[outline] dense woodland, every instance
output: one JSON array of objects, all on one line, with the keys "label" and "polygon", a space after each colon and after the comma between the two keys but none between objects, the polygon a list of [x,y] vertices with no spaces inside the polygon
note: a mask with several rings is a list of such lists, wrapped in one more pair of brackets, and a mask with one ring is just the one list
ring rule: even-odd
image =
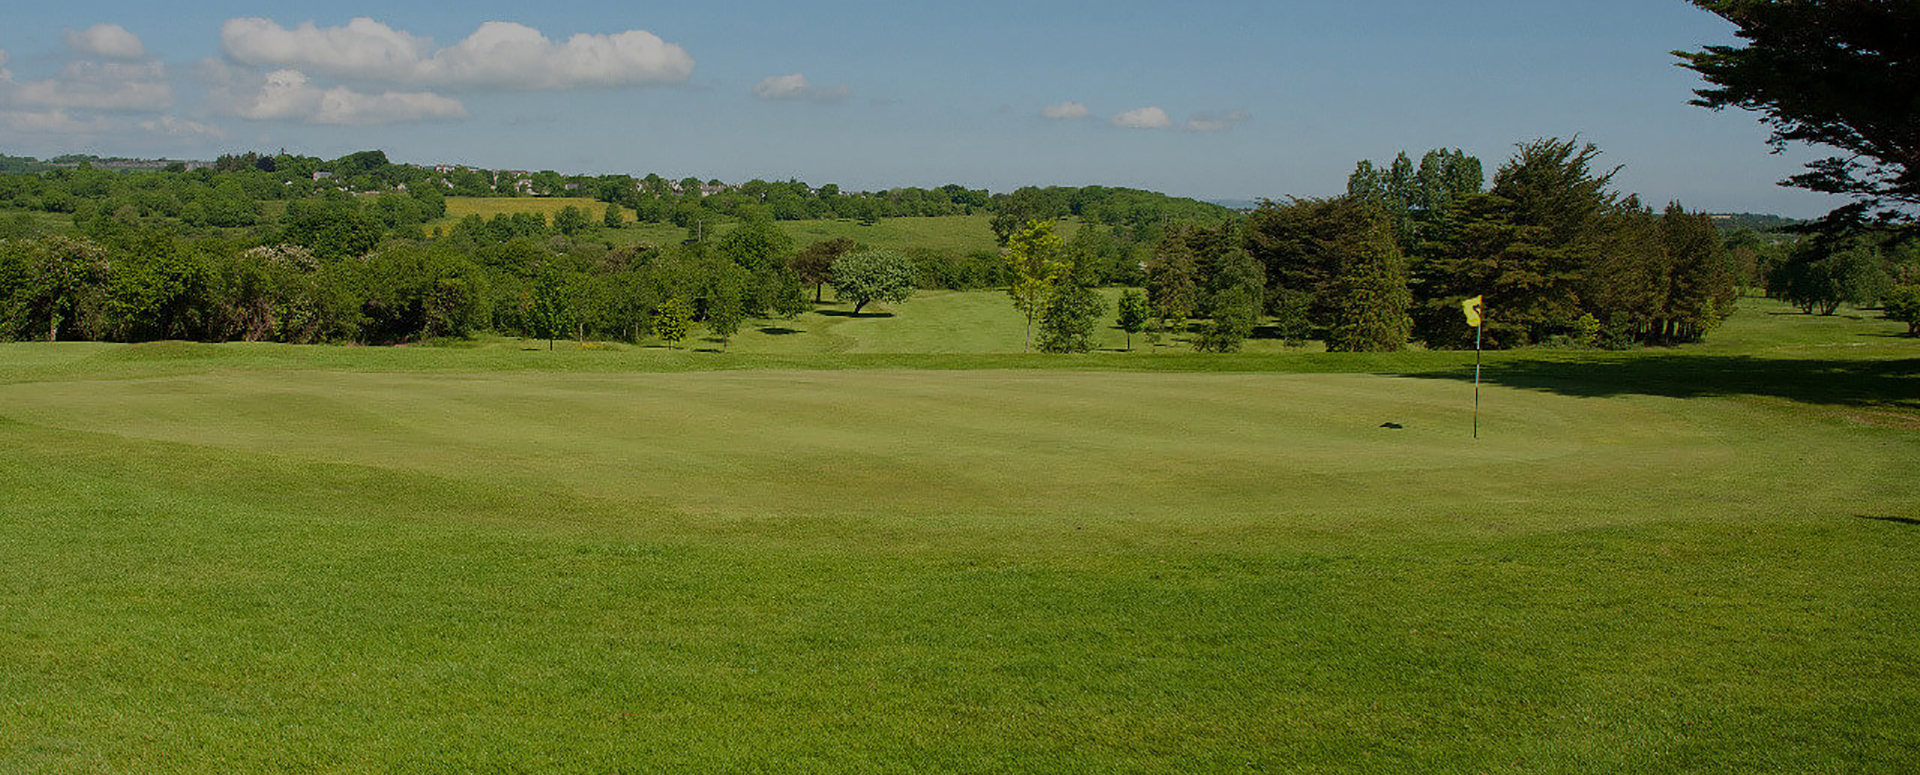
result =
[{"label": "dense woodland", "polygon": [[[1625,347],[1699,341],[1732,311],[1744,287],[1756,287],[1820,314],[1888,299],[1894,316],[1917,278],[1914,246],[1872,229],[1806,236],[1717,227],[1715,220],[1674,203],[1657,210],[1614,190],[1596,147],[1544,139],[1523,145],[1487,179],[1481,161],[1454,150],[1357,165],[1344,197],[1263,202],[1247,212],[1145,191],[1100,187],[1024,188],[1000,195],[955,185],[861,193],[791,181],[736,184],[617,175],[592,177],[393,164],[378,150],[329,160],[289,155],[227,155],[211,165],[142,164],[85,157],[39,160],[0,156],[0,242],[0,338],[400,343],[489,332],[530,337],[678,342],[697,324],[724,343],[746,318],[794,317],[821,301],[826,286],[854,305],[901,300],[915,287],[1003,288],[1028,322],[1028,345],[1048,352],[1085,350],[1094,325],[1109,325],[1210,351],[1233,351],[1251,335],[1317,341],[1347,351],[1474,345],[1457,307],[1463,297],[1486,296],[1486,346]],[[986,213],[1000,251],[874,250],[844,238],[797,246],[775,224],[780,220],[898,218]],[[597,197],[605,208],[467,218],[444,226],[447,196],[549,196]],[[629,216],[685,228],[684,242],[615,246],[605,230],[627,227]],[[1091,289],[1113,284],[1144,289],[1110,310]],[[1067,238],[1054,225],[1066,218],[1080,222]]]}]

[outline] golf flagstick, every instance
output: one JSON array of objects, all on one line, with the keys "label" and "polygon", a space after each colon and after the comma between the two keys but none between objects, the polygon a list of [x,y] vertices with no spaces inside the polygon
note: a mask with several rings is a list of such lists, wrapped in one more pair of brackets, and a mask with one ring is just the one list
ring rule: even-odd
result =
[{"label": "golf flagstick", "polygon": [[1478,436],[1478,415],[1480,407],[1481,365],[1481,328],[1476,325],[1476,348],[1475,381],[1473,420],[1473,438],[1477,440]]},{"label": "golf flagstick", "polygon": [[1462,301],[1462,308],[1468,325],[1474,328],[1476,357],[1475,361],[1474,404],[1472,424],[1473,439],[1478,439],[1478,417],[1480,406],[1482,363],[1482,341],[1483,325],[1482,314],[1484,303],[1484,296],[1477,296]]}]

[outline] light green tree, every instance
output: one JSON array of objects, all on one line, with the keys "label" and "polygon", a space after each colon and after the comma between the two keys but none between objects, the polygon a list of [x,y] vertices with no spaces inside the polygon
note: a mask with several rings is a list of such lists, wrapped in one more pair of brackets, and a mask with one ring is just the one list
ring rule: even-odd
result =
[{"label": "light green tree", "polygon": [[542,270],[536,278],[528,312],[528,319],[535,337],[547,339],[552,351],[554,340],[573,332],[575,315],[568,296],[567,279],[561,272],[549,267]]},{"label": "light green tree", "polygon": [[1053,221],[1028,221],[1024,228],[1010,236],[1004,256],[1011,278],[1008,293],[1015,307],[1026,319],[1024,350],[1031,350],[1033,325],[1047,307],[1069,265],[1066,260],[1064,241],[1055,233]]},{"label": "light green tree", "polygon": [[838,259],[831,267],[831,283],[835,288],[838,299],[855,303],[853,311],[857,315],[867,304],[877,301],[900,304],[910,298],[916,286],[915,267],[910,259],[896,251],[873,249],[851,253]]},{"label": "light green tree", "polygon": [[669,349],[673,349],[674,345],[687,337],[691,324],[692,311],[686,301],[677,296],[669,299],[656,309],[651,321],[651,330],[654,335],[667,343]]}]

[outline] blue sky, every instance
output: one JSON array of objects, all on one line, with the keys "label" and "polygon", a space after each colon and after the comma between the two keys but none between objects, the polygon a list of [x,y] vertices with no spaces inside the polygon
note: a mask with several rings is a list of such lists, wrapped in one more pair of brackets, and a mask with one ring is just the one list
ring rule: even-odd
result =
[{"label": "blue sky", "polygon": [[1496,167],[1524,139],[1577,135],[1602,147],[1622,189],[1703,209],[1814,216],[1837,204],[1829,198],[1775,187],[1813,153],[1769,154],[1764,129],[1748,113],[1714,113],[1685,105],[1697,77],[1674,66],[1668,51],[1731,40],[1730,25],[1680,0],[1551,0],[1287,2],[1046,2],[897,3],[860,1],[695,3],[474,1],[427,4],[204,2],[73,2],[9,4],[0,35],[0,152],[44,156],[64,152],[208,158],[224,150],[287,150],[328,157],[369,148],[386,149],[396,160],[509,168],[803,180],[862,189],[955,182],[1002,191],[1026,184],[1127,185],[1210,199],[1338,194],[1356,160],[1459,146]]}]

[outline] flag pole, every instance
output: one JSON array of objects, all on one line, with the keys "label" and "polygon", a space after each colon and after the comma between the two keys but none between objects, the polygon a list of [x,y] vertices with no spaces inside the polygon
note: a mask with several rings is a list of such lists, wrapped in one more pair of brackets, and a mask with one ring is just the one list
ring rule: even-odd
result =
[{"label": "flag pole", "polygon": [[1475,388],[1474,397],[1473,426],[1473,438],[1477,440],[1478,436],[1478,415],[1480,407],[1481,363],[1481,337],[1484,326],[1475,326],[1476,336]]}]

